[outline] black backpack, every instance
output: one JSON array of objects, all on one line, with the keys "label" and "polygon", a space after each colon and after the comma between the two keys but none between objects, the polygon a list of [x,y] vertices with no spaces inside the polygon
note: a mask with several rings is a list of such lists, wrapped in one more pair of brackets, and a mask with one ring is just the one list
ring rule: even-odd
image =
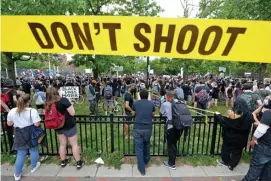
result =
[{"label": "black backpack", "polygon": [[185,102],[181,101],[175,102],[173,101],[171,102],[172,106],[172,122],[174,127],[179,130],[179,129],[188,128],[192,126],[193,122],[192,116],[191,116],[190,112],[187,107],[184,103]]}]

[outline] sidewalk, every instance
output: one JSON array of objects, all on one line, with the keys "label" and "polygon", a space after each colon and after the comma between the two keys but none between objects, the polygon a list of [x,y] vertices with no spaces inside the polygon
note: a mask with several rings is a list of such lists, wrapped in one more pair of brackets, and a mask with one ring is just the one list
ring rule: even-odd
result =
[{"label": "sidewalk", "polygon": [[[77,171],[75,166],[67,166],[66,168],[62,168],[56,165],[42,165],[34,174],[30,174],[30,167],[24,168],[23,174],[22,181],[86,181],[144,181],[229,181],[233,180],[240,181],[247,172],[249,166],[246,164],[240,164],[234,171],[230,171],[228,168],[220,166],[202,166],[194,167],[185,165],[179,167],[175,170],[170,170],[164,166],[151,166],[147,168],[146,172],[146,176],[142,177],[138,171],[136,165],[123,164],[120,171],[113,168],[109,168],[104,166],[97,167],[97,165],[85,165],[81,170]],[[1,179],[4,181],[13,181],[13,166],[4,163],[1,167]]]}]

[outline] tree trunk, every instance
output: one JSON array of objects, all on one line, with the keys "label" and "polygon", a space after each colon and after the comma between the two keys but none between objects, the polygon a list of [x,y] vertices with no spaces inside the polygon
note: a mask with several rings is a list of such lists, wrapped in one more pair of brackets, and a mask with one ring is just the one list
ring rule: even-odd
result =
[{"label": "tree trunk", "polygon": [[16,79],[15,70],[15,64],[14,64],[15,62],[12,57],[12,53],[10,52],[4,52],[4,54],[7,58],[7,65],[8,73],[8,77],[14,81],[14,83]]},{"label": "tree trunk", "polygon": [[260,65],[260,69],[258,78],[258,82],[263,82],[265,75],[265,74],[267,67],[267,63],[261,63]]}]

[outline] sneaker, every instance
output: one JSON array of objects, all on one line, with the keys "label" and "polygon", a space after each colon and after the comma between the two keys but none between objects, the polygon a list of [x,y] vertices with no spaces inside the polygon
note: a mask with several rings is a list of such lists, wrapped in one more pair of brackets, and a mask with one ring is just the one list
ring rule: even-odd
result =
[{"label": "sneaker", "polygon": [[231,166],[228,166],[229,170],[232,171],[235,169]]},{"label": "sneaker", "polygon": [[21,179],[21,175],[23,174],[21,174],[18,176],[15,175],[15,173],[14,173],[14,177],[15,181],[19,181]]},{"label": "sneaker", "polygon": [[31,169],[31,173],[33,173],[40,167],[41,163],[39,162],[38,161],[36,167]]},{"label": "sneaker", "polygon": [[61,166],[62,168],[66,167],[66,165],[72,160],[69,158],[67,159],[66,159],[62,161],[61,162]]},{"label": "sneaker", "polygon": [[227,166],[229,165],[224,162],[220,160],[216,160],[219,165],[222,166],[229,167]]},{"label": "sneaker", "polygon": [[141,175],[141,176],[145,176],[145,173],[140,171],[139,171]]},{"label": "sneaker", "polygon": [[78,170],[82,168],[84,166],[85,162],[81,160],[77,162],[77,168]]},{"label": "sneaker", "polygon": [[162,163],[169,168],[173,170],[176,170],[176,165],[172,165],[172,166],[167,163],[169,162],[165,161]]}]

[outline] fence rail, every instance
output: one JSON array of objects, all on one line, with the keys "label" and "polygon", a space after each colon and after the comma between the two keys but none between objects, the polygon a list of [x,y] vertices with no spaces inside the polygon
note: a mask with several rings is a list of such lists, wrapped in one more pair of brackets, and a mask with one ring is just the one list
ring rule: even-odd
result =
[{"label": "fence rail", "polygon": [[[100,152],[98,151],[109,153],[118,152],[126,156],[135,156],[135,144],[132,138],[125,139],[124,128],[125,124],[129,124],[129,134],[132,135],[134,122],[126,122],[126,116],[117,116],[112,114],[108,116],[103,116],[99,115],[97,116],[79,115],[75,116],[77,124],[78,142],[80,148],[82,152],[95,151]],[[206,125],[206,117],[200,116],[193,116],[194,121],[194,125],[183,134],[178,144],[178,150],[177,152],[178,156],[191,155],[197,154],[202,155],[215,155],[220,154],[222,142],[222,128],[218,123],[214,116],[208,116],[208,120]],[[165,129],[166,123],[164,118],[156,115],[153,120],[153,128],[151,140],[151,156],[167,156],[167,145],[165,139]],[[56,132],[54,130],[46,129],[44,126],[44,122],[41,122],[41,127],[45,130],[47,141],[46,147],[40,147],[40,155],[58,155],[58,151],[59,143]],[[13,142],[13,128],[6,125],[6,114],[1,114],[1,126],[3,134],[1,137],[1,153],[10,153]],[[67,152],[70,156],[72,154],[71,147],[67,146]],[[41,116],[42,120],[45,117]]]}]

